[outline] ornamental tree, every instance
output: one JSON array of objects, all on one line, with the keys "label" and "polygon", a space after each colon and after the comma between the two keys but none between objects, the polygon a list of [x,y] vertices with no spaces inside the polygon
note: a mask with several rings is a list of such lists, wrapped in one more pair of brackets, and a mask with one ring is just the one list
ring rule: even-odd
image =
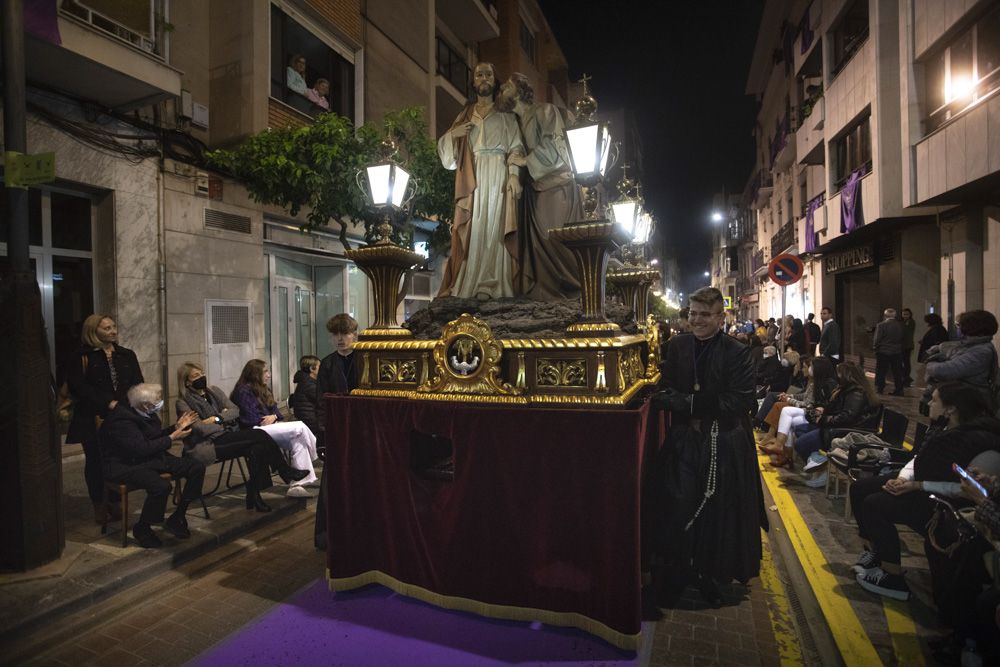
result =
[{"label": "ornamental tree", "polygon": [[[350,120],[335,113],[320,114],[311,125],[264,130],[234,148],[213,151],[208,154],[209,164],[241,181],[255,202],[283,207],[294,217],[304,208],[308,211],[301,230],[323,229],[334,222],[340,226],[339,237],[346,250],[351,247],[347,237],[347,223],[352,220],[364,223],[366,241],[371,239],[377,219],[369,208],[356,180],[358,171],[385,156],[380,153],[383,137],[393,138],[400,150],[398,158],[416,181],[417,190],[406,213],[438,221],[430,243],[438,251],[446,249],[450,239],[450,223],[453,212],[454,176],[440,164],[435,143],[429,136],[422,108],[410,107],[386,114],[381,129],[370,122],[356,129]],[[413,242],[409,225],[395,225],[393,240],[404,245]]]}]

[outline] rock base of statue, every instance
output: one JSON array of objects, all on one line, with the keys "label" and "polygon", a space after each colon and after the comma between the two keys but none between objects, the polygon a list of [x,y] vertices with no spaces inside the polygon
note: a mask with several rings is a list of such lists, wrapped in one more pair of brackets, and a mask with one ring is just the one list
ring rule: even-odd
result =
[{"label": "rock base of statue", "polygon": [[610,321],[620,324],[621,330],[602,335],[572,336],[566,327],[579,319],[579,300],[540,302],[516,298],[485,301],[448,297],[436,299],[404,324],[414,335],[406,340],[362,340],[353,348],[360,354],[361,372],[359,386],[351,395],[497,404],[629,407],[660,380],[658,327],[648,327],[645,335],[638,332],[630,309],[612,302],[606,312]]},{"label": "rock base of statue", "polygon": [[[438,297],[427,306],[414,314],[403,326],[411,331],[415,339],[438,339],[446,325],[464,313],[472,314],[487,324],[496,338],[567,338],[566,328],[578,320],[580,313],[580,302],[579,298],[545,302],[516,297],[481,301],[473,298]],[[625,335],[635,334],[639,332],[630,309],[616,302],[607,302],[606,313],[608,320],[618,324]]]}]

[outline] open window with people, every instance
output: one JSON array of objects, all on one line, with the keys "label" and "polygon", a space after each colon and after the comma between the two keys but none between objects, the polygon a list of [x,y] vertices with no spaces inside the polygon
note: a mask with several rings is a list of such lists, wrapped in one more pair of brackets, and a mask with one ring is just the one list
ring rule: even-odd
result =
[{"label": "open window with people", "polygon": [[276,6],[271,7],[271,97],[311,116],[331,111],[353,120],[354,116],[354,67],[352,51],[346,47],[335,48],[333,39],[318,36]]}]

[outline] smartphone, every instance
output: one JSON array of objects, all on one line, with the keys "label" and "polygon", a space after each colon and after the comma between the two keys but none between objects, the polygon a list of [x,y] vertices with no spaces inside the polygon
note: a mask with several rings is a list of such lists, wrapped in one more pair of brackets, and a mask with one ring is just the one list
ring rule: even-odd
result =
[{"label": "smartphone", "polygon": [[963,468],[956,463],[953,463],[952,467],[953,471],[969,482],[975,489],[985,497],[988,497],[988,493],[985,487],[977,481]]}]

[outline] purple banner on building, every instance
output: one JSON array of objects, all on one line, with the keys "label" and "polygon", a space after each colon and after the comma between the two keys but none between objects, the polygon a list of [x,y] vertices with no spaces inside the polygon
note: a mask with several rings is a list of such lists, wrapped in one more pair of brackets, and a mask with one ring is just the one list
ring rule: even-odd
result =
[{"label": "purple banner on building", "polygon": [[841,233],[850,233],[864,224],[860,199],[861,170],[852,172],[841,191]]},{"label": "purple banner on building", "polygon": [[58,27],[58,0],[34,0],[24,4],[24,26],[27,33],[54,44],[61,44],[61,39]]},{"label": "purple banner on building", "polygon": [[812,252],[816,246],[815,217],[815,212],[824,202],[824,197],[822,194],[807,202],[806,214],[804,248],[804,252]]},{"label": "purple banner on building", "polygon": [[811,5],[806,11],[800,22],[799,31],[801,39],[800,50],[800,55],[804,54],[809,50],[814,38],[814,33],[810,28],[809,12]]}]

